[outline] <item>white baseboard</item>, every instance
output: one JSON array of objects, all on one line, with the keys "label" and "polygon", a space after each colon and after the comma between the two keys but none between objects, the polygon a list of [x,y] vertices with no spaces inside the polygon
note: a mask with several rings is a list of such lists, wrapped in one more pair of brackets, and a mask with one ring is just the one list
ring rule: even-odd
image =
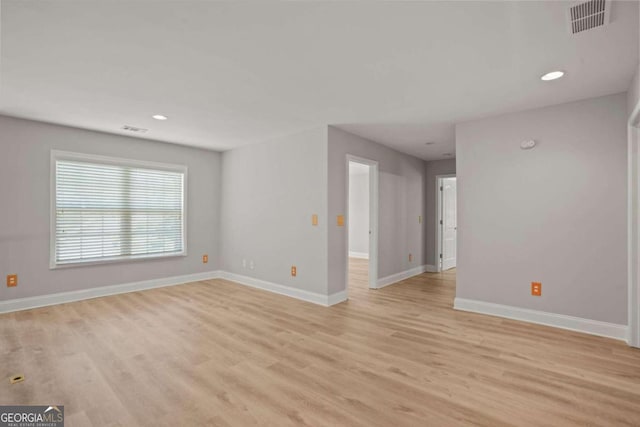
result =
[{"label": "white baseboard", "polygon": [[427,265],[422,265],[408,270],[378,279],[376,288],[379,289],[398,282],[423,273],[427,270]]},{"label": "white baseboard", "polygon": [[331,295],[325,295],[295,288],[266,281],[259,279],[228,272],[222,272],[221,278],[243,285],[279,294],[324,306],[329,306],[337,304],[346,300],[347,296],[346,291],[339,292]]},{"label": "white baseboard", "polygon": [[59,293],[0,301],[0,313],[5,313],[71,302],[112,295],[170,286],[205,280],[215,279],[220,277],[221,271],[211,271],[209,272],[197,273],[193,274],[128,283]]},{"label": "white baseboard", "polygon": [[627,326],[582,318],[528,309],[461,298],[455,298],[454,303],[454,308],[458,310],[490,315],[565,329],[626,341],[627,339]]},{"label": "white baseboard", "polygon": [[433,273],[438,272],[437,267],[438,266],[430,265],[426,265],[425,267],[425,271],[427,272],[431,272]]},{"label": "white baseboard", "polygon": [[206,272],[123,284],[107,286],[53,294],[0,301],[0,313],[5,313],[42,307],[119,294],[188,283],[221,278],[229,280],[241,285],[249,286],[325,306],[331,306],[347,300],[347,290],[338,292],[328,296],[285,286],[249,277],[221,271]]},{"label": "white baseboard", "polygon": [[349,255],[347,255],[351,258],[365,259],[369,259],[369,255],[368,253],[364,253],[358,252],[349,251]]},{"label": "white baseboard", "polygon": [[327,306],[331,306],[347,301],[348,297],[347,294],[348,296],[347,290],[346,290],[332,294],[328,296],[328,302]]}]

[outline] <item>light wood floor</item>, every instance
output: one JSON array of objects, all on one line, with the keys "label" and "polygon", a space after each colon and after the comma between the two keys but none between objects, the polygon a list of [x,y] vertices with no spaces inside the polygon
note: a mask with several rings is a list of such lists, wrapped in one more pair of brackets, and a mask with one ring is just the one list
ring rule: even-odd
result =
[{"label": "light wood floor", "polygon": [[[355,260],[349,301],[329,309],[220,280],[210,281],[96,299],[0,316],[0,404],[64,404],[68,426],[147,425],[393,426],[524,425],[570,426],[575,425],[640,425],[640,352],[618,341],[453,310],[455,272],[422,275],[376,291],[367,289],[361,278],[367,262]],[[24,373],[27,381],[10,386],[9,375]]]}]

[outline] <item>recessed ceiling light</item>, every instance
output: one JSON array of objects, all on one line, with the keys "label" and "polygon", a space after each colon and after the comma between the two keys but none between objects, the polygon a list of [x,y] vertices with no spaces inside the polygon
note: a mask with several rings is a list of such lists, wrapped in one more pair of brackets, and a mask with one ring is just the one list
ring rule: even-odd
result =
[{"label": "recessed ceiling light", "polygon": [[156,114],[158,115],[153,115],[152,117],[157,120],[167,120],[168,118],[167,116]]},{"label": "recessed ceiling light", "polygon": [[541,80],[546,81],[550,81],[558,79],[564,76],[564,72],[562,71],[554,71],[547,73],[541,77]]},{"label": "recessed ceiling light", "polygon": [[432,141],[428,141],[430,142],[425,142],[425,145],[433,145],[436,143]]},{"label": "recessed ceiling light", "polygon": [[451,153],[444,153],[443,156],[448,157],[453,156],[453,154]]}]

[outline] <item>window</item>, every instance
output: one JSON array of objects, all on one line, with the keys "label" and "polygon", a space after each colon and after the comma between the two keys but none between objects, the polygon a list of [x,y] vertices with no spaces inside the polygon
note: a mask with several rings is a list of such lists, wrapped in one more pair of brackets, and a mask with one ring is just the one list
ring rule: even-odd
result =
[{"label": "window", "polygon": [[185,228],[185,198],[186,167],[71,153],[52,151],[51,268],[90,263],[168,256],[186,255]]}]

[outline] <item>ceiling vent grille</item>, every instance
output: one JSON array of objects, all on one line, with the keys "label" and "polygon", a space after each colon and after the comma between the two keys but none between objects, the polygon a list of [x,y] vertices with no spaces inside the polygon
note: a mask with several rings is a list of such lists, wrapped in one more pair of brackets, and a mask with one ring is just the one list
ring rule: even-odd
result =
[{"label": "ceiling vent grille", "polygon": [[570,34],[576,34],[595,28],[607,25],[609,23],[610,15],[611,0],[590,0],[590,1],[579,3],[569,8],[570,28]]},{"label": "ceiling vent grille", "polygon": [[124,125],[121,129],[129,132],[138,133],[145,133],[149,130],[147,129],[141,128],[128,125]]}]

